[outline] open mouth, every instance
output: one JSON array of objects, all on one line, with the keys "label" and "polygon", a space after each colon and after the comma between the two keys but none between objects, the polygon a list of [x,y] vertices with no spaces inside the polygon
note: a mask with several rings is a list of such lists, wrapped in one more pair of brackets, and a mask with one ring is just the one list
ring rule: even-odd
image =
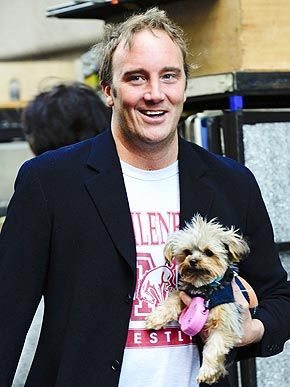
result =
[{"label": "open mouth", "polygon": [[141,113],[146,116],[152,118],[159,118],[165,115],[166,113],[166,111],[162,110],[158,110],[154,111],[150,110],[140,110],[140,114]]}]

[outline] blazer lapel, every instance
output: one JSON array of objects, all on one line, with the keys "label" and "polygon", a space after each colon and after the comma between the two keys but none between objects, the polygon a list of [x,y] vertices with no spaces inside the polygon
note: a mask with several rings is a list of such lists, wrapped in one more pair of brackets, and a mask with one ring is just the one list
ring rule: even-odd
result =
[{"label": "blazer lapel", "polygon": [[87,163],[90,168],[94,169],[97,173],[94,177],[86,181],[86,187],[107,230],[110,235],[115,246],[135,273],[136,267],[136,253],[134,235],[129,206],[122,174],[121,168],[114,141],[109,130],[95,138]]},{"label": "blazer lapel", "polygon": [[197,151],[194,151],[193,144],[187,142],[180,138],[179,145],[179,167],[180,189],[180,228],[184,227],[186,222],[190,222],[193,216],[197,213],[205,217],[209,217],[210,210],[212,205],[214,194],[213,190],[207,183],[207,177],[208,167],[199,156]]},{"label": "blazer lapel", "polygon": [[[96,137],[93,143],[87,164],[91,168],[97,173],[92,177],[86,181],[86,187],[106,228],[111,236],[113,242],[120,253],[124,258],[135,273],[136,267],[136,252],[133,227],[130,212],[127,196],[119,160],[111,132],[108,131]],[[211,208],[214,196],[213,190],[207,183],[206,179],[208,168],[193,148],[193,144],[180,139],[179,144],[180,214],[180,228],[184,227],[185,222],[189,222],[196,213],[200,213],[203,216],[208,216]]]}]

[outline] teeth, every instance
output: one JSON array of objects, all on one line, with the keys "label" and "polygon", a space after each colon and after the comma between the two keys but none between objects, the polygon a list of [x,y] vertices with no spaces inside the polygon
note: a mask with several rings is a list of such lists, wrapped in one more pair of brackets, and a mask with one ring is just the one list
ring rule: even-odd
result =
[{"label": "teeth", "polygon": [[143,113],[149,116],[156,116],[164,114],[164,111],[143,111]]}]

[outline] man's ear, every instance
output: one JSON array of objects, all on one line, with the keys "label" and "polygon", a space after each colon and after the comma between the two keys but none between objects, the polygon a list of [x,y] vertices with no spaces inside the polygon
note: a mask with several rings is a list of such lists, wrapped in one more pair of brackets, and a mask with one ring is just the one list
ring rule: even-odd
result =
[{"label": "man's ear", "polygon": [[185,89],[184,94],[183,102],[185,102],[187,98],[186,91]]},{"label": "man's ear", "polygon": [[114,106],[114,102],[112,94],[113,93],[112,89],[110,85],[105,83],[101,83],[102,90],[105,96],[106,102],[109,107],[113,107]]}]

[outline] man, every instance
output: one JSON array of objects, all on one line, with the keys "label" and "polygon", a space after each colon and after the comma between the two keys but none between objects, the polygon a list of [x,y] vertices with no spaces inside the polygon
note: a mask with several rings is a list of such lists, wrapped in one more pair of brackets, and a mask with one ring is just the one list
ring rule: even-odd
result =
[{"label": "man", "polygon": [[[9,386],[26,332],[42,293],[45,300],[45,315],[39,344],[27,383],[29,387],[69,386],[128,387],[134,386],[167,387],[191,387],[196,385],[195,379],[199,365],[197,340],[183,334],[175,322],[161,331],[153,332],[145,330],[145,318],[176,284],[176,269],[165,265],[162,250],[169,233],[183,226],[197,212],[209,218],[217,217],[223,225],[235,225],[251,242],[251,255],[240,266],[240,273],[254,286],[260,302],[253,319],[243,298],[236,288],[238,302],[243,305],[244,335],[240,351],[243,356],[266,356],[280,352],[289,336],[290,288],[274,247],[272,229],[255,180],[247,169],[231,160],[216,156],[178,137],[176,128],[183,108],[187,75],[186,50],[181,30],[168,19],[163,11],[154,8],[115,27],[108,26],[100,53],[102,60],[100,75],[108,105],[112,107],[112,130],[85,142],[45,154],[25,164],[20,171],[16,183],[16,189],[1,236],[1,263],[0,280],[1,308],[0,385]],[[227,380],[221,380],[216,386],[228,386]],[[183,295],[183,302],[190,303],[189,299]]]}]

